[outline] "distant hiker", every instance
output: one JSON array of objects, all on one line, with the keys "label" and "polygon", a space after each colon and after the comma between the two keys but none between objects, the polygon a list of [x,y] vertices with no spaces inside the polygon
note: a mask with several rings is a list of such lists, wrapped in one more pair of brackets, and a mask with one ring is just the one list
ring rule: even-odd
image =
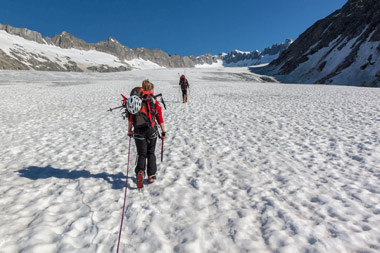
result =
[{"label": "distant hiker", "polygon": [[157,169],[155,151],[156,144],[159,134],[157,125],[159,125],[162,132],[161,137],[163,141],[166,137],[164,123],[162,115],[162,110],[160,104],[153,96],[154,85],[149,80],[144,80],[142,83],[142,87],[137,87],[133,89],[127,102],[127,108],[129,112],[128,121],[128,136],[134,137],[138,155],[137,164],[135,170],[137,181],[137,188],[143,188],[143,182],[145,174],[145,168],[147,164],[147,174],[149,183],[153,183],[156,179],[156,173]]},{"label": "distant hiker", "polygon": [[181,86],[183,101],[183,103],[186,103],[188,98],[187,93],[187,89],[189,88],[189,84],[187,79],[186,79],[184,75],[181,75],[179,83],[180,87]]}]

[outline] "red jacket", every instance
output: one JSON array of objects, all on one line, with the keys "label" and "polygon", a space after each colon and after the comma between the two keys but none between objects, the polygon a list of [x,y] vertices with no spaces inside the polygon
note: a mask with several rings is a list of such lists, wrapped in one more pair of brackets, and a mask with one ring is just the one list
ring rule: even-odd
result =
[{"label": "red jacket", "polygon": [[[156,101],[155,99],[155,104],[157,112],[157,114],[155,116],[158,124],[164,123],[162,113],[162,109],[160,104],[157,99]],[[151,91],[147,94],[150,95],[154,95],[153,91]]]},{"label": "red jacket", "polygon": [[164,123],[164,122],[162,114],[162,109],[160,104],[156,99],[155,103],[157,110],[157,112],[156,117],[155,115],[158,124]]}]

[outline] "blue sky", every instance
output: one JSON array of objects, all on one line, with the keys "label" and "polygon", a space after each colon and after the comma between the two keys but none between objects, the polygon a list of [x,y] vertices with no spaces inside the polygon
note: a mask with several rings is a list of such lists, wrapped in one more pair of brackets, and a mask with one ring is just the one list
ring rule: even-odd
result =
[{"label": "blue sky", "polygon": [[40,32],[44,36],[51,36],[66,31],[88,42],[96,42],[105,40],[110,36],[115,37],[122,44],[131,48],[141,47],[162,49],[169,54],[190,55],[200,55],[206,53],[216,54],[237,49],[244,51],[261,50],[275,43],[281,42],[288,38],[295,39],[310,26],[318,20],[325,17],[345,4],[347,0],[186,0],[102,0],[0,0],[0,24],[9,24],[15,27],[23,27]]}]

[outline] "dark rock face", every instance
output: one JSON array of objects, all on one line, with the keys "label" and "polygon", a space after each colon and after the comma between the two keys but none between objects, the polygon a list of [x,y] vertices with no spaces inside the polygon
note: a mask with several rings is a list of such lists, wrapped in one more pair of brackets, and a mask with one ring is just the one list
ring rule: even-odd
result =
[{"label": "dark rock face", "polygon": [[0,49],[0,70],[12,69],[15,70],[29,70],[30,68],[26,65],[10,57],[6,54]]},{"label": "dark rock face", "polygon": [[72,35],[64,31],[61,34],[53,36],[50,41],[55,45],[61,48],[70,49],[68,48],[73,48],[83,50],[88,50],[92,49],[90,45],[86,42],[83,40],[79,39]]},{"label": "dark rock face", "polygon": [[[345,80],[345,72],[356,71],[364,78],[362,85],[369,86],[373,86],[372,82],[375,76],[370,66],[376,63],[380,64],[379,57],[379,52],[376,52],[376,46],[368,44],[372,42],[378,43],[380,40],[380,0],[349,0],[343,7],[325,18],[318,21],[304,32],[294,43],[275,60],[271,64],[272,69],[277,69],[273,74],[290,76],[295,75],[292,81],[297,82],[298,77],[302,76],[305,82],[309,76],[310,82],[319,83],[335,83],[339,80]],[[308,65],[308,69],[300,70],[300,65]],[[338,64],[333,65],[332,62],[335,60],[342,58]],[[365,54],[365,59],[361,59],[364,53],[370,51],[368,56]],[[319,71],[322,75],[315,74],[315,71]]]},{"label": "dark rock face", "polygon": [[120,59],[124,59],[129,60],[133,59],[133,50],[121,44],[115,39],[111,37],[109,37],[107,41],[102,41],[94,44],[90,44],[92,45],[92,49],[102,52],[109,53],[116,56],[120,57]]},{"label": "dark rock face", "polygon": [[278,43],[264,49],[262,53],[262,55],[275,55],[281,53],[287,49],[293,42],[294,41],[290,39],[286,39],[284,43]]},{"label": "dark rock face", "polygon": [[249,60],[258,61],[260,58],[261,53],[258,50],[247,53],[242,52],[237,50],[233,50],[235,51],[230,52],[225,56],[223,57],[223,61],[227,64],[236,63],[240,61],[244,61]]}]

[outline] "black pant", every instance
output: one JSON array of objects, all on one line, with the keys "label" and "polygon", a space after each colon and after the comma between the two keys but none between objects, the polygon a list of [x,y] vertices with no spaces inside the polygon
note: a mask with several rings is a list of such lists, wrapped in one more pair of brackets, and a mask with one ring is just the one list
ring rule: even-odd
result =
[{"label": "black pant", "polygon": [[157,140],[157,129],[150,127],[143,127],[145,128],[135,129],[134,132],[134,137],[136,145],[138,156],[137,164],[135,170],[136,175],[141,170],[145,172],[146,160],[148,161],[147,166],[147,172],[148,176],[155,175],[157,170],[155,151],[156,144]]},{"label": "black pant", "polygon": [[182,89],[182,92],[183,100],[185,100],[185,97],[187,101],[187,87],[186,89]]}]

